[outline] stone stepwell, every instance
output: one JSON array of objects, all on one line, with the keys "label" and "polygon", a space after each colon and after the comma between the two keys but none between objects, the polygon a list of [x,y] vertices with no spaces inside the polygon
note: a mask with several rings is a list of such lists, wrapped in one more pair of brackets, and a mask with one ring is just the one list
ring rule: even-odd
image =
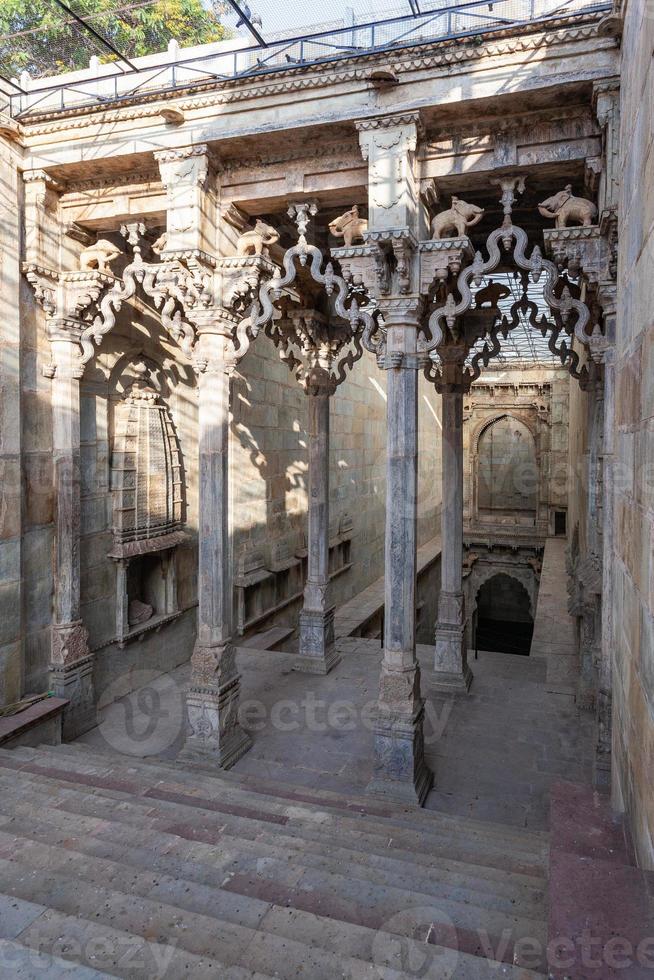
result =
[{"label": "stone stepwell", "polygon": [[268,784],[231,772],[214,775],[172,762],[138,760],[96,751],[80,744],[0,750],[0,975],[24,978],[219,978],[225,980],[264,980],[268,978],[400,980],[417,977],[464,980],[504,977],[519,980],[540,977],[547,939],[547,881],[549,834],[280,783]]}]

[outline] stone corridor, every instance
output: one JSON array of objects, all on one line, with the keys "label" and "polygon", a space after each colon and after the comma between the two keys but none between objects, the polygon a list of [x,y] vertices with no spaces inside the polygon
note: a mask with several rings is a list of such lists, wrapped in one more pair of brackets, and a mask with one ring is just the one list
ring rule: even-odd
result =
[{"label": "stone corridor", "polygon": [[0,977],[163,980],[650,980],[654,975],[654,119],[654,0],[399,1],[388,9],[366,0],[329,9],[267,1],[16,0],[0,10]]}]

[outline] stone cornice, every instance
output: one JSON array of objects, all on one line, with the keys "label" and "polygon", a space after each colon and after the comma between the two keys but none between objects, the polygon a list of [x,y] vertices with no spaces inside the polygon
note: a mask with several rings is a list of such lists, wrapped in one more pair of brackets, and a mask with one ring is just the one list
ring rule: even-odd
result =
[{"label": "stone cornice", "polygon": [[60,183],[43,169],[33,169],[24,171],[22,175],[23,182],[27,184],[34,183],[42,183],[54,190],[61,190],[62,186]]},{"label": "stone cornice", "polygon": [[152,183],[161,184],[161,176],[158,170],[153,169],[149,171],[133,172],[117,175],[108,174],[103,177],[95,178],[65,179],[65,194],[72,194],[89,190],[104,189],[108,192],[114,187],[137,186]]},{"label": "stone cornice", "polygon": [[[340,60],[336,64],[298,67],[278,72],[263,84],[261,79],[252,76],[238,80],[210,81],[199,90],[210,94],[196,95],[200,86],[172,90],[168,98],[162,99],[161,93],[148,95],[141,91],[134,98],[131,105],[113,109],[96,106],[75,107],[64,113],[46,113],[34,117],[34,123],[27,116],[22,122],[26,137],[30,137],[98,125],[158,116],[162,105],[174,100],[176,107],[183,111],[191,111],[215,105],[226,104],[351,81],[368,81],[369,68],[381,61],[388,63],[388,50]],[[587,18],[562,18],[551,21],[545,31],[542,23],[535,24],[532,29],[510,28],[495,32],[488,41],[475,44],[466,39],[429,42],[393,52],[394,70],[402,73],[442,67],[448,68],[459,63],[478,61],[482,58],[533,50],[545,46],[595,39],[606,47],[616,47],[616,43],[610,39],[598,37],[597,28],[599,17],[594,15]],[[188,96],[184,101],[178,101],[182,95]]]},{"label": "stone cornice", "polygon": [[420,132],[422,125],[419,111],[413,110],[404,112],[373,116],[355,120],[354,122],[356,129],[360,132],[366,132],[374,130],[400,127],[414,124]]},{"label": "stone cornice", "polygon": [[166,163],[177,162],[196,157],[209,156],[209,148],[207,144],[202,143],[178,148],[158,150],[154,152],[154,158],[159,163]]}]

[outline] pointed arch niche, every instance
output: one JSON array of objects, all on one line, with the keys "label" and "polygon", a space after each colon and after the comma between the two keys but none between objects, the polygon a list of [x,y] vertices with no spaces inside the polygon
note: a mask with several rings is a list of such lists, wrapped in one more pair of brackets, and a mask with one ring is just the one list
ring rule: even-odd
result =
[{"label": "pointed arch niche", "polygon": [[527,527],[535,527],[539,510],[540,472],[538,448],[534,434],[525,421],[510,413],[504,413],[485,421],[477,435],[472,456],[472,473],[474,512],[474,520],[480,524],[509,523]]}]

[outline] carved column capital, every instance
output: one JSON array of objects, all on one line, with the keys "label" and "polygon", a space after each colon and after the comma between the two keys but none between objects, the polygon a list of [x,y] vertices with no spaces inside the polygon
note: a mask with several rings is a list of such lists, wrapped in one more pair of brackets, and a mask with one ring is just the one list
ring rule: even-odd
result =
[{"label": "carved column capital", "polygon": [[166,238],[165,251],[174,255],[189,252],[211,252],[215,234],[213,217],[215,213],[215,201],[211,207],[208,202],[211,198],[209,148],[205,143],[192,146],[155,152],[155,158],[158,163],[162,182],[167,194]]},{"label": "carved column capital", "polygon": [[159,166],[162,182],[167,188],[170,184],[177,183],[195,184],[203,187],[209,172],[209,148],[207,144],[197,144],[191,146],[155,151],[154,157]]}]

